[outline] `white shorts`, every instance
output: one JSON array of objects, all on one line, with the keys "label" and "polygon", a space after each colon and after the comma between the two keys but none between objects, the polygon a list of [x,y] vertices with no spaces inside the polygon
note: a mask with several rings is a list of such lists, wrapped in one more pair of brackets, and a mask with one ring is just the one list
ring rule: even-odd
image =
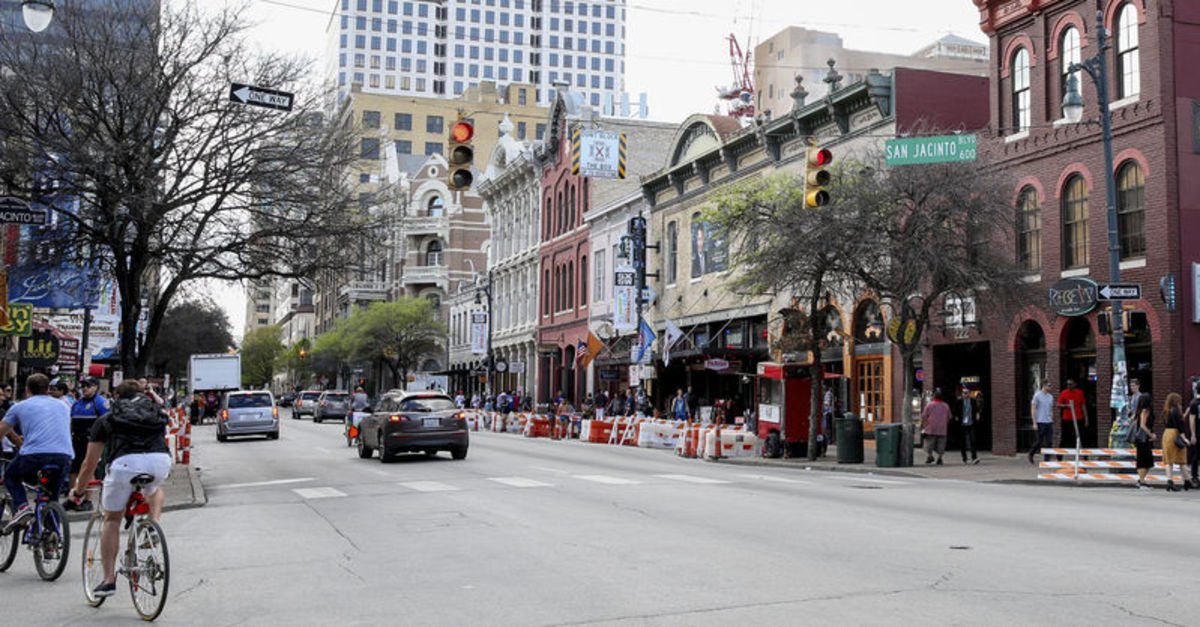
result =
[{"label": "white shorts", "polygon": [[171,456],[166,453],[143,453],[124,455],[111,462],[104,480],[101,507],[106,512],[123,512],[134,489],[130,482],[138,474],[151,474],[156,479],[143,489],[143,494],[147,496],[153,494],[170,473],[172,462]]}]

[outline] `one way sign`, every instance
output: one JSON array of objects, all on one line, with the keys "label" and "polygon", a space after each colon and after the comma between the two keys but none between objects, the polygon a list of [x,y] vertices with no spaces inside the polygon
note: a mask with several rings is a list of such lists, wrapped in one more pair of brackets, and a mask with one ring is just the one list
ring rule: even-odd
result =
[{"label": "one way sign", "polygon": [[1141,284],[1100,284],[1098,291],[1101,299],[1110,301],[1141,300]]},{"label": "one way sign", "polygon": [[284,111],[291,111],[293,107],[294,94],[291,93],[236,83],[232,83],[229,94],[230,101],[237,103]]}]

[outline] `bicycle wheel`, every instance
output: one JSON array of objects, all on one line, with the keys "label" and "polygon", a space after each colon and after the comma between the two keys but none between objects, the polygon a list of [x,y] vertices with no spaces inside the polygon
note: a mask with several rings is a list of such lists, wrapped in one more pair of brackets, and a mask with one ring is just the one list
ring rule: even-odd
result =
[{"label": "bicycle wheel", "polygon": [[[20,530],[4,535],[0,535],[0,568],[0,572],[6,571],[12,564],[18,551],[20,539]],[[6,495],[0,498],[0,530],[7,525],[12,516],[11,507],[11,499]]]},{"label": "bicycle wheel", "polygon": [[130,558],[126,575],[129,581],[131,594],[136,611],[143,620],[150,621],[155,620],[164,608],[167,597],[169,582],[169,557],[166,539],[159,524],[149,519],[140,520],[129,535],[127,553]]},{"label": "bicycle wheel", "polygon": [[38,533],[33,546],[33,554],[35,567],[40,577],[46,581],[55,581],[64,571],[69,559],[70,536],[69,523],[64,509],[59,503],[52,501],[41,506]]},{"label": "bicycle wheel", "polygon": [[97,607],[104,603],[106,597],[98,597],[93,595],[93,591],[103,580],[103,568],[100,545],[100,538],[103,525],[103,517],[98,515],[90,518],[85,533],[82,550],[82,580],[86,602],[93,607]]}]

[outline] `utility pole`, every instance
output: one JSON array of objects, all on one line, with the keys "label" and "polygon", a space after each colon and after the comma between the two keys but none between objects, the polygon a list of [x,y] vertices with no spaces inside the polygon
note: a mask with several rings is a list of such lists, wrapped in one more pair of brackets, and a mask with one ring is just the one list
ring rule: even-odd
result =
[{"label": "utility pole", "polygon": [[[645,294],[647,285],[646,281],[647,277],[659,278],[657,273],[647,273],[646,260],[646,249],[658,250],[658,245],[648,245],[646,240],[647,232],[647,222],[640,214],[630,219],[628,226],[628,238],[630,243],[632,260],[636,276],[636,284],[637,292],[635,301],[636,307],[636,314],[637,332],[640,337],[644,316]],[[631,387],[641,387],[640,376],[637,381],[630,381]]]}]

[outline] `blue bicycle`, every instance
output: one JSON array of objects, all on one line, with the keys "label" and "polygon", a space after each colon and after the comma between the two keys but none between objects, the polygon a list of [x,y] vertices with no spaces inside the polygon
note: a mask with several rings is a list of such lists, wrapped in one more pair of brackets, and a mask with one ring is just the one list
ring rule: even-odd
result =
[{"label": "blue bicycle", "polygon": [[13,516],[11,498],[7,493],[0,500],[0,546],[0,572],[6,571],[14,561],[20,545],[25,544],[32,552],[36,570],[43,580],[54,581],[63,573],[68,562],[70,543],[69,524],[65,510],[57,500],[57,496],[49,491],[50,485],[58,485],[63,469],[57,466],[47,466],[37,472],[38,485],[25,484],[26,489],[37,493],[31,504],[34,509],[33,515],[25,526],[5,535],[2,530]]}]

